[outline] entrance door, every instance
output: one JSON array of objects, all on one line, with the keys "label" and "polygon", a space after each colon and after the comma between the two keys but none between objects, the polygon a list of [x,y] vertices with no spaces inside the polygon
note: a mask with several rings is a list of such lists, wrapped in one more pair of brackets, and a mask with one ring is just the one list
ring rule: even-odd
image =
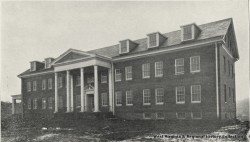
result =
[{"label": "entrance door", "polygon": [[95,111],[94,110],[94,95],[92,94],[88,94],[87,106],[87,110],[91,112]]}]

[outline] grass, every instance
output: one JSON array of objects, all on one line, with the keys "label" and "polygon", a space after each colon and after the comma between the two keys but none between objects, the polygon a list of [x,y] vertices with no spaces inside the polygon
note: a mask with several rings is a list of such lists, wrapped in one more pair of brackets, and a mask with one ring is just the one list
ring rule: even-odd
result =
[{"label": "grass", "polygon": [[[163,134],[196,135],[202,135],[211,133],[219,129],[223,126],[232,125],[236,123],[225,123],[209,121],[168,121],[158,120],[160,121],[150,120],[145,121],[141,120],[132,120],[114,119],[110,120],[96,119],[82,119],[78,120],[66,119],[46,119],[28,120],[16,119],[11,117],[2,121],[2,141],[71,141],[75,142],[95,140],[101,140],[105,141],[114,140],[126,140],[138,137],[143,138],[150,135],[152,136],[163,133]],[[246,131],[242,128],[240,128],[241,131],[233,129],[227,130],[227,132],[232,133],[237,133],[237,135],[245,135]],[[140,139],[143,141],[147,141],[147,139]]]}]

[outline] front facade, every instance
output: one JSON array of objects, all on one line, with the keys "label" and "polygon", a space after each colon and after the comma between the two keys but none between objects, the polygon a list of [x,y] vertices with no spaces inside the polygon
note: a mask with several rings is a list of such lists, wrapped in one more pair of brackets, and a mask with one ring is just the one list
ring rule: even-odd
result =
[{"label": "front facade", "polygon": [[227,19],[201,25],[192,24],[181,26],[180,30],[164,34],[158,32],[149,34],[143,39],[133,41],[128,39],[120,41],[118,45],[98,49],[85,52],[80,50],[70,49],[56,58],[46,58],[44,62],[34,61],[31,62],[31,68],[19,75],[22,81],[22,95],[23,113],[24,117],[51,117],[55,114],[60,113],[113,113],[115,116],[127,119],[217,119],[225,120],[234,119],[236,115],[235,92],[235,63],[239,58],[232,19]]}]

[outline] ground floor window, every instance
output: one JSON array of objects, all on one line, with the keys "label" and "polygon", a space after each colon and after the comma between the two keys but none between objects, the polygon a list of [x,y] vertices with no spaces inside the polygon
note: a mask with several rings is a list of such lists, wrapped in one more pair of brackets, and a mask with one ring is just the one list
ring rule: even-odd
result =
[{"label": "ground floor window", "polygon": [[133,105],[133,95],[131,90],[127,91],[126,92],[126,105]]},{"label": "ground floor window", "polygon": [[164,113],[163,113],[159,112],[161,113],[156,113],[156,119],[164,119]]},{"label": "ground floor window", "polygon": [[58,106],[59,108],[63,108],[63,97],[62,96],[58,96],[59,101]]},{"label": "ground floor window", "polygon": [[107,93],[103,93],[101,94],[102,98],[102,106],[108,106],[108,97]]},{"label": "ground floor window", "polygon": [[185,119],[186,117],[186,113],[184,112],[178,112],[177,114],[176,112],[177,119]]},{"label": "ground floor window", "polygon": [[202,113],[200,112],[192,112],[191,115],[192,115],[192,119],[202,119]]},{"label": "ground floor window", "polygon": [[143,105],[150,105],[151,101],[150,100],[151,93],[150,95],[150,89],[144,89],[143,92]]},{"label": "ground floor window", "polygon": [[28,109],[31,109],[31,99],[29,97],[28,102]]},{"label": "ground floor window", "polygon": [[53,105],[52,107],[53,103],[53,97],[49,97],[48,102],[48,108],[51,109],[52,109]]},{"label": "ground floor window", "polygon": [[144,120],[145,119],[151,119],[151,113],[143,113]]},{"label": "ground floor window", "polygon": [[46,98],[42,98],[42,109],[46,109]]},{"label": "ground floor window", "polygon": [[163,88],[158,88],[155,90],[156,96],[156,104],[163,104],[164,90]]},{"label": "ground floor window", "polygon": [[121,106],[122,104],[122,92],[120,91],[116,92],[115,91],[116,102],[116,106]]},{"label": "ground floor window", "polygon": [[185,102],[185,87],[183,86],[178,86],[180,87],[176,87],[176,103],[179,104],[184,104]]},{"label": "ground floor window", "polygon": [[33,101],[33,109],[37,109],[37,98],[34,98]]},{"label": "ground floor window", "polygon": [[80,95],[76,95],[76,102],[75,100],[76,104],[76,107],[80,107],[81,105],[81,96]]}]

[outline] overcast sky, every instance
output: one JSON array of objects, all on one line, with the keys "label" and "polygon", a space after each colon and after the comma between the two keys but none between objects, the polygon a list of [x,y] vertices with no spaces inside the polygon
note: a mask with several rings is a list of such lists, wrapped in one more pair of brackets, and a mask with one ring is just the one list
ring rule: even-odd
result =
[{"label": "overcast sky", "polygon": [[199,25],[202,24],[228,18],[233,18],[240,57],[240,60],[236,62],[236,90],[237,100],[248,97],[249,91],[249,44],[247,0],[240,1],[188,2],[82,2],[84,1],[68,2],[2,2],[1,53],[1,99],[4,101],[11,101],[10,95],[21,94],[21,80],[16,76],[30,67],[29,62],[35,60],[42,61],[47,57],[57,57],[70,48],[80,49],[86,51],[116,44],[121,40],[129,38],[133,40],[146,37],[146,34],[158,31],[162,33],[170,32],[174,30],[179,30],[181,25],[189,24],[194,22]]}]

